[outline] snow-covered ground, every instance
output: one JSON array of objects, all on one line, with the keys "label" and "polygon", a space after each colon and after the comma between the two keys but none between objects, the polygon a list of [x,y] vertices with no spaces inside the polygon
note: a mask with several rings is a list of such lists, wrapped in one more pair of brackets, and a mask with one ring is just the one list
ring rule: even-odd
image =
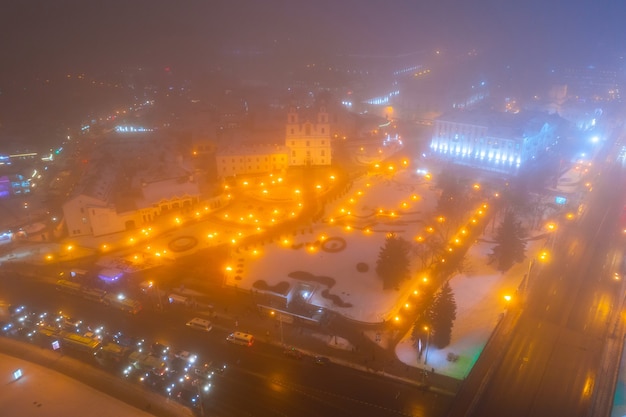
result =
[{"label": "snow-covered ground", "polygon": [[[287,276],[290,272],[301,271],[334,279],[336,284],[328,289],[331,294],[339,296],[344,303],[348,303],[351,307],[340,307],[321,295],[326,286],[321,284],[314,284],[310,302],[339,312],[346,317],[365,322],[380,322],[392,318],[418,284],[420,276],[405,282],[399,290],[382,291],[382,281],[375,275],[375,261],[388,233],[394,233],[410,241],[423,234],[427,224],[424,220],[426,213],[431,213],[436,200],[428,181],[402,174],[393,177],[380,175],[364,177],[355,182],[351,190],[341,199],[327,206],[325,218],[312,227],[293,234],[286,234],[277,241],[271,244],[254,246],[233,255],[232,261],[234,270],[227,278],[228,284],[251,289],[254,282],[262,280],[272,286],[280,282],[289,282],[292,286],[298,281]],[[364,272],[357,271],[357,263],[366,263],[368,270]]]},{"label": "snow-covered ground", "polygon": [[[415,347],[408,333],[396,347],[396,353],[399,359],[406,364],[418,367],[433,368],[439,373],[461,379],[465,378],[480,355],[492,332],[506,310],[507,304],[505,296],[515,297],[516,291],[528,270],[529,261],[517,264],[504,274],[496,271],[494,267],[487,264],[487,256],[493,245],[485,242],[474,245],[468,252],[470,271],[454,276],[450,281],[457,304],[457,314],[452,333],[452,339],[450,345],[440,350],[429,347],[426,365],[424,362],[425,356],[418,360]],[[531,259],[542,247],[544,240],[538,240],[527,243],[527,255]],[[448,354],[456,355],[456,361],[448,361]]]},{"label": "snow-covered ground", "polygon": [[[413,290],[419,287],[421,278],[417,273],[398,290],[383,291],[381,282],[374,272],[376,259],[387,233],[393,232],[412,242],[432,223],[431,214],[437,199],[430,182],[404,171],[393,176],[379,175],[365,177],[356,182],[347,195],[327,208],[325,220],[296,235],[286,235],[279,241],[259,247],[252,247],[235,255],[238,268],[226,279],[229,284],[251,289],[254,282],[262,280],[271,285],[287,281],[293,286],[297,281],[287,276],[290,272],[302,271],[319,276],[332,277],[336,283],[328,290],[350,306],[339,307],[320,295],[326,286],[315,283],[310,302],[339,312],[345,316],[359,321],[376,322],[393,318],[409,298]],[[419,359],[409,332],[396,347],[397,357],[409,366],[420,367],[461,379],[467,376],[506,309],[505,294],[514,297],[531,261],[545,245],[545,238],[527,241],[527,260],[503,274],[487,263],[487,255],[494,245],[483,241],[473,244],[468,253],[468,271],[453,277],[450,282],[457,302],[457,315],[450,345],[440,351],[429,346],[426,365],[423,357]],[[579,176],[578,171],[569,171],[559,182],[559,189],[570,192]],[[341,250],[330,252],[321,250],[321,245],[330,240],[334,241],[331,247],[346,246]],[[357,272],[356,265],[360,262],[366,263],[370,269],[366,272]],[[458,359],[453,361],[447,360],[450,353]],[[545,231],[534,231],[535,236],[541,234]],[[492,232],[490,226],[485,233]]]},{"label": "snow-covered ground", "polygon": [[[299,281],[288,276],[291,272],[301,271],[317,276],[333,278],[334,282],[332,286],[311,282],[309,302],[330,309],[355,320],[372,323],[392,319],[422,284],[418,266],[412,265],[413,278],[404,282],[398,290],[383,291],[382,283],[375,273],[376,259],[388,233],[393,232],[411,242],[426,234],[427,227],[438,227],[433,216],[437,195],[431,180],[415,174],[408,170],[399,170],[392,174],[378,174],[365,176],[357,180],[345,195],[326,206],[324,218],[310,227],[287,234],[272,242],[233,251],[230,261],[233,270],[226,276],[227,284],[252,290],[254,282],[263,280],[270,286],[286,281],[293,287]],[[514,295],[528,267],[528,263],[545,244],[545,240],[529,240],[527,247],[527,261],[502,274],[485,262],[493,244],[482,242],[474,244],[468,253],[469,271],[452,277],[451,282],[457,305],[457,318],[454,325],[451,344],[441,351],[429,347],[428,364],[419,359],[409,333],[396,347],[396,355],[409,366],[435,368],[437,372],[459,378],[466,377],[506,308],[505,294]],[[573,170],[563,175],[558,188],[565,193],[576,191],[581,173]],[[208,245],[204,241],[213,232],[196,228],[198,241],[196,249]],[[338,297],[344,305],[338,306],[322,294],[323,289]],[[344,340],[335,339],[327,343],[338,348],[349,348]],[[43,258],[45,251],[37,246],[36,253],[31,250],[28,255]],[[179,234],[169,232],[160,244],[165,245]],[[448,352],[458,356],[458,361],[447,361]],[[364,272],[356,271],[360,262],[369,268]],[[221,231],[219,239],[226,239],[229,233]],[[486,233],[492,233],[492,227],[486,227]],[[189,237],[189,230],[179,232]],[[373,332],[369,336],[373,339],[377,336]],[[4,256],[16,256],[15,252]],[[382,344],[388,343],[383,336]]]}]

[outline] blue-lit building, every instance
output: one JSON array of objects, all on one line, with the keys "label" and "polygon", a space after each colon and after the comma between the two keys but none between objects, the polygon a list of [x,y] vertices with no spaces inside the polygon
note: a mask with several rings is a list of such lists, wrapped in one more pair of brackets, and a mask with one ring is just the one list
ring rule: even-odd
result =
[{"label": "blue-lit building", "polygon": [[14,195],[24,195],[30,193],[31,189],[31,185],[30,178],[25,177],[19,174],[13,174],[11,175],[6,175],[0,176],[0,198],[7,198]]},{"label": "blue-lit building", "polygon": [[512,113],[456,110],[440,116],[434,123],[430,147],[431,157],[461,165],[492,171],[514,174],[526,163],[537,158],[555,145],[558,139],[558,131],[563,120],[558,115],[535,112]]}]

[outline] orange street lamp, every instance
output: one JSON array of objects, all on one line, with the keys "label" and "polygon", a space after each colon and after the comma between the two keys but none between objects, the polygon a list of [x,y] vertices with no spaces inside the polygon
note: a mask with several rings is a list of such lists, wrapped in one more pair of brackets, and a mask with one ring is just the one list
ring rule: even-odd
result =
[{"label": "orange street lamp", "polygon": [[424,365],[427,365],[428,355],[430,341],[430,337],[432,332],[430,328],[428,326],[424,326],[424,329],[427,334],[426,346],[425,351],[424,361]]}]

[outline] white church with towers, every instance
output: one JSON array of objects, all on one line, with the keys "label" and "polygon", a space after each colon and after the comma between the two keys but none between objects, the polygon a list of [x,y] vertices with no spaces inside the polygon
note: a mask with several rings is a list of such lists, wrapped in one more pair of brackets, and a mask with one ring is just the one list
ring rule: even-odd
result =
[{"label": "white church with towers", "polygon": [[291,107],[288,112],[286,128],[285,145],[289,150],[289,166],[326,166],[331,164],[332,157],[331,140],[331,129],[329,115],[325,106],[321,105],[316,115],[315,113],[298,111],[295,107]]},{"label": "white church with towers", "polygon": [[295,107],[290,107],[287,116],[284,145],[247,145],[232,146],[216,151],[217,174],[223,178],[232,177],[240,175],[255,175],[272,172],[282,172],[290,166],[330,166],[332,161],[331,132],[331,125],[330,118],[325,104],[314,108],[299,109]]}]

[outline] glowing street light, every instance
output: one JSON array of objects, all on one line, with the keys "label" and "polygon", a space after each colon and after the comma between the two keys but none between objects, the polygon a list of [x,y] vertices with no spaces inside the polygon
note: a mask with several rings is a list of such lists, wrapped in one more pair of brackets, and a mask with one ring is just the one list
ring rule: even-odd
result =
[{"label": "glowing street light", "polygon": [[[283,334],[283,325],[282,314],[278,314],[278,317],[280,325],[280,329],[281,345],[285,344],[284,343]],[[276,316],[276,312],[275,311],[271,311],[270,313],[272,317],[274,317]]]},{"label": "glowing street light", "polygon": [[552,222],[549,222],[546,226],[546,228],[550,231],[555,231],[557,227],[556,223]]},{"label": "glowing street light", "polygon": [[427,365],[428,355],[430,340],[430,338],[432,331],[428,326],[424,326],[424,329],[427,335],[426,345],[425,352],[424,361],[424,365]]}]

